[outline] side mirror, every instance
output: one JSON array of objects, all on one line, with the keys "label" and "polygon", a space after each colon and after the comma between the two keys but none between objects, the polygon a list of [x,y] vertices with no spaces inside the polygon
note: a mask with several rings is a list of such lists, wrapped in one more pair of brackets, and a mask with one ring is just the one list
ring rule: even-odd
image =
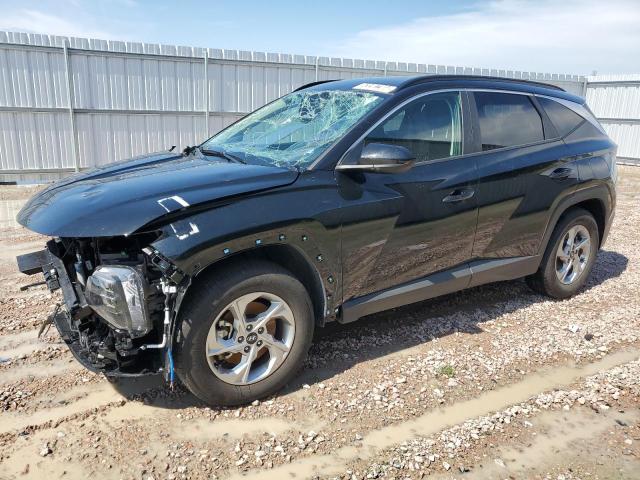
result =
[{"label": "side mirror", "polygon": [[415,163],[415,156],[405,147],[390,144],[374,143],[369,143],[363,149],[357,164],[344,164],[336,166],[336,170],[344,172],[355,171],[375,173],[401,173],[410,169]]}]

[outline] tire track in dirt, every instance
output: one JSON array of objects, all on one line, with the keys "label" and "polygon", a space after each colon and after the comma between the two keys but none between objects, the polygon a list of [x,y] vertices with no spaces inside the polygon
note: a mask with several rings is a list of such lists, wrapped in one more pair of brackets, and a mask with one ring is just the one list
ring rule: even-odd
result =
[{"label": "tire track in dirt", "polygon": [[65,347],[65,344],[61,341],[53,341],[52,339],[38,338],[38,330],[28,330],[18,333],[0,336],[0,357],[4,362],[24,356],[30,355],[37,350],[43,350],[48,347],[57,346]]},{"label": "tire track in dirt", "polygon": [[27,414],[20,414],[4,413],[0,427],[0,435],[18,431],[22,431],[28,428],[40,427],[61,422],[69,418],[74,418],[87,412],[102,407],[117,404],[149,390],[149,385],[143,381],[130,385],[125,392],[118,391],[109,382],[95,383],[90,383],[73,388],[52,398],[41,397],[40,401],[57,404],[61,406],[46,406],[34,412]]},{"label": "tire track in dirt", "polygon": [[[622,424],[628,424],[638,420],[639,412],[595,412],[587,408],[575,409],[568,411],[546,411],[532,419],[536,425],[536,435],[529,441],[526,449],[505,445],[496,448],[492,456],[500,461],[487,461],[473,468],[473,478],[479,480],[491,480],[499,478],[550,478],[544,474],[556,464],[561,464],[571,457],[577,458],[583,456],[593,457],[593,452],[585,443],[601,437]],[[627,478],[632,478],[633,472],[637,472],[638,460],[630,455],[626,462],[621,462],[617,465],[604,465],[603,470],[607,472],[600,478],[623,478],[617,470],[621,467],[630,474]],[[438,475],[433,478],[450,478],[450,476]]]},{"label": "tire track in dirt", "polygon": [[442,409],[429,412],[414,419],[382,428],[371,432],[363,438],[362,447],[345,446],[330,454],[320,456],[303,458],[282,466],[266,471],[251,470],[246,473],[240,473],[230,476],[232,480],[248,479],[277,480],[284,478],[307,478],[321,474],[325,476],[341,474],[350,462],[360,459],[371,459],[379,451],[410,439],[416,435],[427,436],[451,426],[527,400],[535,395],[560,386],[570,384],[581,378],[637,359],[640,355],[640,349],[635,348],[608,355],[600,360],[577,368],[573,366],[560,366],[553,369],[533,374],[521,381],[483,394],[475,398],[453,404]]},{"label": "tire track in dirt", "polygon": [[69,358],[57,359],[29,365],[23,365],[11,368],[7,368],[0,372],[0,386],[4,386],[24,380],[29,380],[46,377],[53,377],[80,371],[82,370],[82,367],[75,359]]}]

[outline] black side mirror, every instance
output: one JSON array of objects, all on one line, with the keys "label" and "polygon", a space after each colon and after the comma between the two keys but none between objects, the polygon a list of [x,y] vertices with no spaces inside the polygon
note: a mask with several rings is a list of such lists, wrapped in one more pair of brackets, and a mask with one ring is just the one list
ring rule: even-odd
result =
[{"label": "black side mirror", "polygon": [[363,149],[357,164],[344,164],[336,166],[336,170],[345,172],[352,171],[364,171],[374,173],[400,173],[409,170],[415,163],[415,156],[407,148],[397,145],[377,143],[369,143]]}]

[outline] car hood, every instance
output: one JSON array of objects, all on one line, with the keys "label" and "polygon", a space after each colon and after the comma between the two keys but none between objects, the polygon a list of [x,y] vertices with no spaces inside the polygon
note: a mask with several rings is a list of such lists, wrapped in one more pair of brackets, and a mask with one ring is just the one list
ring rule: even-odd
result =
[{"label": "car hood", "polygon": [[83,237],[129,235],[150,222],[158,219],[169,213],[195,205],[290,184],[296,180],[298,173],[284,168],[233,163],[218,159],[178,155],[165,152],[139,157],[78,174],[55,183],[30,199],[18,214],[17,221],[30,230],[49,236],[64,237]]}]

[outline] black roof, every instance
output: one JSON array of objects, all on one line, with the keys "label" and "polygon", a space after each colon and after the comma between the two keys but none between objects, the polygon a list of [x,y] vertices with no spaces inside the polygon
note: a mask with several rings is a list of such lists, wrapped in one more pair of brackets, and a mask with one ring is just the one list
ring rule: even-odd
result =
[{"label": "black roof", "polygon": [[350,89],[362,83],[371,83],[396,87],[392,93],[414,86],[432,84],[436,86],[468,87],[472,86],[480,88],[494,88],[507,89],[532,93],[541,93],[562,98],[579,103],[584,103],[583,99],[567,92],[558,86],[546,83],[521,79],[486,76],[468,75],[417,75],[413,76],[396,76],[360,78],[341,80],[329,80],[314,82],[303,86],[297,89],[314,88],[321,89],[324,84],[331,83],[332,88],[343,89]]}]

